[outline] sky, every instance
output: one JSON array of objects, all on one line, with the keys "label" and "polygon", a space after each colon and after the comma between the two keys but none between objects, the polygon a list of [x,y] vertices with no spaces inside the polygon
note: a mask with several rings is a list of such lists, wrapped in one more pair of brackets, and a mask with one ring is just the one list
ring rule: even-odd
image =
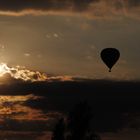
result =
[{"label": "sky", "polygon": [[[0,53],[1,63],[6,63],[10,66],[24,66],[28,69],[36,70],[50,74],[63,75],[67,75],[79,77],[85,77],[95,79],[129,79],[138,80],[140,79],[139,68],[139,48],[140,42],[139,38],[140,30],[139,23],[140,25],[140,7],[139,9],[140,2],[137,0],[85,0],[78,1],[70,0],[61,0],[63,1],[55,0],[34,0],[23,0],[19,2],[16,0],[12,2],[7,0],[8,1],[1,1],[0,12]],[[100,53],[103,49],[110,47],[116,48],[120,51],[121,55],[120,59],[114,67],[112,73],[108,73],[108,69],[102,61],[100,57]]]},{"label": "sky", "polygon": [[[140,33],[140,0],[19,0],[0,0],[0,139],[9,140],[20,140],[24,139],[37,140],[50,140],[52,130],[58,118],[65,117],[75,104],[86,99],[94,109],[95,121],[94,128],[101,137],[102,140],[139,140],[140,136],[140,106],[139,102],[140,84],[139,62],[140,58],[140,41],[139,37]],[[119,61],[113,66],[111,74],[108,69],[101,59],[100,54],[104,48],[114,48],[118,49],[120,53]]]}]

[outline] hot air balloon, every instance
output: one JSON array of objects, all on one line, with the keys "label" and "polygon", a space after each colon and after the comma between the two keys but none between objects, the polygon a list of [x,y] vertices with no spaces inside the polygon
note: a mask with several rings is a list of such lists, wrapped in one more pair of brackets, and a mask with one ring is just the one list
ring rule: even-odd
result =
[{"label": "hot air balloon", "polygon": [[109,68],[109,72],[111,72],[111,70],[114,65],[118,60],[120,56],[120,52],[115,48],[106,48],[102,50],[101,53],[101,57],[103,61],[107,66]]}]

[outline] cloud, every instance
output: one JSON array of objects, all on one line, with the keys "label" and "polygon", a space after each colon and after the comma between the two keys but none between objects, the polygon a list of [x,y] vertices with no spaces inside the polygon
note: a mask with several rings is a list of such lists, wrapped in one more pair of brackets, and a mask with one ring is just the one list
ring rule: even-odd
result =
[{"label": "cloud", "polygon": [[[0,78],[1,76],[0,82],[1,84],[7,81],[12,82],[10,81],[15,82],[17,82],[18,80],[27,81],[35,82],[40,81],[49,81],[47,82],[52,81],[71,81],[74,79],[70,76],[49,76],[45,73],[40,73],[42,72],[30,70],[20,66],[10,67],[6,64],[5,63],[1,63],[0,66]],[[19,79],[17,80],[15,79]]]},{"label": "cloud", "polygon": [[13,1],[7,0],[1,0],[0,3],[1,1],[0,9],[3,11],[21,11],[27,9],[45,10],[57,10],[70,9],[77,10],[79,11],[84,10],[88,7],[90,3],[99,1],[97,0],[60,0],[62,1],[58,0],[20,0],[22,1],[14,0]]},{"label": "cloud", "polygon": [[128,0],[129,5],[132,6],[139,6],[140,5],[140,1],[138,0]]},{"label": "cloud", "polygon": [[[140,115],[139,108],[140,106],[139,101],[140,97],[139,94],[140,88],[139,90],[140,83],[138,82],[134,82],[124,81],[122,82],[98,80],[87,80],[81,79],[81,81],[61,82],[55,82],[43,84],[37,84],[31,86],[35,87],[33,92],[34,94],[42,96],[43,98],[38,99],[33,101],[34,100],[29,100],[23,104],[26,106],[28,106],[35,109],[41,109],[44,113],[48,113],[50,111],[60,112],[66,114],[71,110],[73,106],[81,101],[85,100],[89,102],[94,111],[95,121],[96,123],[92,125],[97,130],[101,132],[108,132],[112,131],[116,132],[118,130],[122,128],[127,127],[130,117],[133,121],[132,124],[137,122],[139,121],[135,121],[136,117],[136,114]],[[40,85],[40,88],[37,89],[37,85],[39,86]],[[53,116],[55,116],[50,114],[49,117]]]},{"label": "cloud", "polygon": [[43,132],[24,132],[11,130],[9,131],[0,131],[0,138],[4,140],[14,140],[12,139],[17,140],[26,140],[24,139],[29,140],[38,140],[38,137],[41,137],[43,134]]},{"label": "cloud", "polygon": [[[139,110],[140,104],[139,105],[140,94],[139,96],[140,90],[140,82],[132,81],[113,81],[101,80],[79,79],[75,79],[75,81],[55,81],[51,82],[45,81],[39,81],[33,82],[21,81],[17,83],[9,85],[1,85],[0,87],[1,95],[8,95],[9,100],[5,100],[1,99],[3,101],[2,105],[7,109],[9,108],[10,110],[8,115],[5,115],[10,117],[10,120],[7,119],[3,121],[8,125],[1,125],[3,126],[2,130],[6,130],[25,131],[39,131],[51,129],[55,120],[51,119],[55,119],[59,116],[69,112],[75,104],[79,103],[80,101],[87,100],[94,110],[96,122],[97,123],[92,125],[100,132],[105,132],[116,131],[125,126],[121,126],[126,123],[128,124],[127,119],[131,118],[135,120],[136,116],[135,113],[140,114]],[[0,110],[7,114],[7,110]],[[18,96],[20,95],[29,95],[27,96]],[[6,96],[2,97],[6,99]],[[28,127],[32,125],[32,128]],[[132,118],[132,113],[134,115]]]},{"label": "cloud", "polygon": [[25,53],[24,56],[26,57],[30,57],[32,55],[29,53]]},{"label": "cloud", "polygon": [[34,81],[32,82],[37,81],[43,81],[47,79],[47,76],[43,73],[41,73],[37,71],[32,71],[19,66],[14,67],[10,67],[6,65],[8,64],[2,63],[0,65],[0,76],[3,77],[4,77],[3,79],[6,77],[7,79],[11,79],[10,78],[9,76],[13,77],[15,79],[20,79],[24,81]]},{"label": "cloud", "polygon": [[60,0],[20,0],[22,1],[16,0],[12,0],[14,1],[8,0],[3,0],[1,1],[0,10],[0,15],[4,15],[19,16],[31,14],[32,15],[46,15],[50,14],[55,15],[74,15],[72,16],[79,15],[83,15],[88,17],[101,18],[124,15],[127,16],[139,16],[140,12],[139,10],[140,8],[140,4],[139,0]]}]

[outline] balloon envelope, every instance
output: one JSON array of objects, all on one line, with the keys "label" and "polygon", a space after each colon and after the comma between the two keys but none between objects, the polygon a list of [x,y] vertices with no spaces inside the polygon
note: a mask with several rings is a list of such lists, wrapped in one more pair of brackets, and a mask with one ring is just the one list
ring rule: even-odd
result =
[{"label": "balloon envelope", "polygon": [[111,69],[113,66],[118,60],[120,56],[120,53],[117,49],[113,48],[106,48],[102,50],[101,53],[101,57],[103,61],[108,67],[109,68],[109,72],[111,72]]}]

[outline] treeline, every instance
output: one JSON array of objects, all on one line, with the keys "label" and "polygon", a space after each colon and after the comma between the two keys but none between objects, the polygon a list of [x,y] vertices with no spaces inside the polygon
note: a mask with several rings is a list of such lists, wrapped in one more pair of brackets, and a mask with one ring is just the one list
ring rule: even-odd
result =
[{"label": "treeline", "polygon": [[91,129],[91,123],[93,116],[92,110],[91,108],[86,101],[82,102],[81,102],[75,106],[73,110],[68,114],[66,118],[60,118],[56,124],[54,129],[53,132],[52,136],[52,140],[100,140],[100,139],[99,135],[95,134],[97,133]]}]

